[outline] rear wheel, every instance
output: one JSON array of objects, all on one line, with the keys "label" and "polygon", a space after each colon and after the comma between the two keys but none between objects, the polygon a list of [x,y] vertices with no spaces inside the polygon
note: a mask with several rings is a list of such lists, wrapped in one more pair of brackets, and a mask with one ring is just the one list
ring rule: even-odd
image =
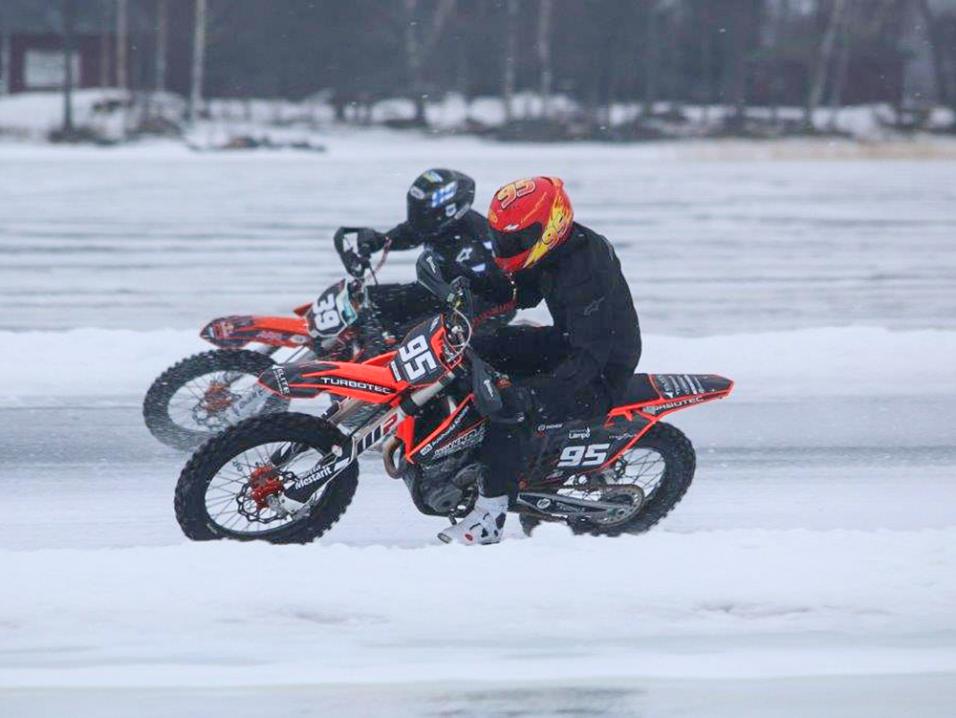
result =
[{"label": "rear wheel", "polygon": [[[166,445],[183,450],[190,450],[237,421],[233,408],[236,402],[255,385],[259,376],[275,364],[271,358],[257,352],[246,350],[231,351],[214,350],[191,356],[172,366],[156,379],[146,394],[143,405],[143,415],[147,427],[154,437]],[[287,410],[288,402],[280,397],[270,395],[262,406],[261,413],[273,413]]]},{"label": "rear wheel", "polygon": [[[569,519],[568,524],[576,534],[616,536],[626,533],[641,533],[650,529],[666,516],[681,500],[692,482],[696,466],[696,456],[690,440],[677,428],[668,424],[658,423],[615,463],[599,475],[577,477],[557,491],[562,495],[620,505],[620,509],[615,509],[594,517]],[[528,536],[541,521],[533,515],[521,515],[521,526]]]},{"label": "rear wheel", "polygon": [[[305,543],[320,537],[341,517],[351,501],[357,486],[358,464],[353,462],[334,478],[309,494],[301,483],[328,461],[342,435],[325,420],[295,412],[247,419],[216,436],[197,450],[183,469],[177,484],[174,503],[177,520],[186,536],[194,540],[234,539],[239,540],[262,540],[274,543]],[[290,514],[278,500],[293,493],[303,507]]]},{"label": "rear wheel", "polygon": [[601,479],[604,484],[598,495],[602,500],[622,504],[622,511],[598,522],[588,521],[571,527],[575,532],[615,536],[624,533],[641,533],[647,531],[659,522],[679,503],[692,483],[696,467],[696,454],[690,441],[677,427],[659,422],[612,466],[605,471]]}]

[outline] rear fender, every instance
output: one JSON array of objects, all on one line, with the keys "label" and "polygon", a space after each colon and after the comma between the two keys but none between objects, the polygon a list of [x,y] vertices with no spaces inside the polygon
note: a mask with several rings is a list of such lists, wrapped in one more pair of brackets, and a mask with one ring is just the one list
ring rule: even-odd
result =
[{"label": "rear fender", "polygon": [[250,343],[259,343],[271,346],[297,348],[310,342],[306,320],[300,317],[286,317],[243,315],[234,315],[215,319],[207,324],[200,332],[200,337],[219,347],[225,349],[238,349]]},{"label": "rear fender", "polygon": [[310,361],[276,366],[260,375],[259,383],[272,393],[288,399],[304,399],[313,398],[324,392],[375,404],[389,404],[409,385],[405,382],[397,382],[388,368],[376,365],[347,362],[319,361]]},{"label": "rear fender", "polygon": [[733,389],[734,381],[718,375],[688,374],[639,374],[632,377],[631,392],[637,400],[613,408],[608,415],[608,423],[617,418],[632,419],[636,414],[655,421],[676,411],[710,401],[727,397]]}]

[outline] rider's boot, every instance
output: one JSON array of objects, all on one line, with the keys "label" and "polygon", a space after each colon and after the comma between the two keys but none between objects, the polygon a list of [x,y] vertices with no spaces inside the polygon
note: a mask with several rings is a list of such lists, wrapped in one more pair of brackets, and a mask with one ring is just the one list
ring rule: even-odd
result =
[{"label": "rider's boot", "polygon": [[488,497],[479,495],[472,510],[456,524],[447,528],[438,534],[438,538],[445,543],[457,542],[467,545],[490,544],[501,542],[508,506],[508,496]]}]

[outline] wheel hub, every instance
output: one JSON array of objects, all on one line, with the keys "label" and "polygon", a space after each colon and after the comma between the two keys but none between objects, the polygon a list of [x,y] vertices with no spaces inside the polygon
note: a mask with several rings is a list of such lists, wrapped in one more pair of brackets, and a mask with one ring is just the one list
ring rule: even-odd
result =
[{"label": "wheel hub", "polygon": [[641,487],[634,485],[609,485],[601,490],[600,499],[602,501],[621,505],[620,509],[607,510],[602,517],[590,517],[589,521],[604,526],[612,526],[627,522],[642,509],[645,499],[645,495]]},{"label": "wheel hub", "polygon": [[281,493],[283,489],[283,481],[276,468],[270,464],[255,467],[250,477],[248,484],[249,488],[248,495],[255,503],[259,510],[269,507],[268,499]]},{"label": "wheel hub", "polygon": [[231,407],[237,396],[231,392],[226,384],[219,382],[212,382],[206,390],[200,404],[201,407],[206,413],[211,415],[220,413]]}]

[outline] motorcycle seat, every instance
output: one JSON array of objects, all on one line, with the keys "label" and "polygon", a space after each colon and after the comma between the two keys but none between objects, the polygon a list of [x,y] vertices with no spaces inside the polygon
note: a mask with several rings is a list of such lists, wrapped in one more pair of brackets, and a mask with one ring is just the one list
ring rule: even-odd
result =
[{"label": "motorcycle seat", "polygon": [[630,380],[626,391],[623,404],[635,404],[659,399],[660,395],[650,379],[650,375],[643,373],[633,374]]}]

